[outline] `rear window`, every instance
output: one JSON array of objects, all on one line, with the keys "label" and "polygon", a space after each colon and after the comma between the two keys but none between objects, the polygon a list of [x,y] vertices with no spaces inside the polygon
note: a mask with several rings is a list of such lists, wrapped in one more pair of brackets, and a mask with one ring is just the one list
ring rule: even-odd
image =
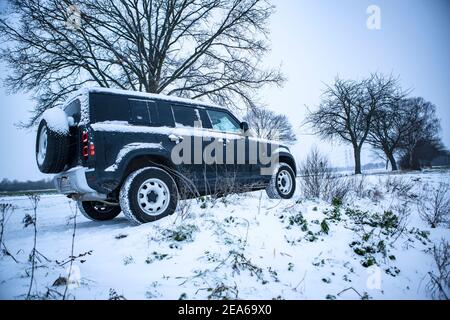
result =
[{"label": "rear window", "polygon": [[195,107],[181,106],[172,106],[172,109],[175,121],[175,125],[178,127],[201,127],[202,125],[201,118],[198,109],[194,108]]}]

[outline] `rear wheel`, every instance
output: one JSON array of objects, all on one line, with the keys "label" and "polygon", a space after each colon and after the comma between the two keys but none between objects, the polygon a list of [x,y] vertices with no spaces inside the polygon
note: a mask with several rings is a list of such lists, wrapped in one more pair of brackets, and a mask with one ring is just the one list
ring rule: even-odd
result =
[{"label": "rear wheel", "polygon": [[92,201],[78,201],[77,203],[81,213],[88,219],[95,221],[105,221],[112,220],[120,214],[121,210],[120,206],[113,206],[104,204],[104,203]]},{"label": "rear wheel", "polygon": [[176,184],[174,180],[169,173],[162,169],[154,167],[148,167],[136,171],[128,176],[121,188],[120,195],[120,205],[126,217],[137,224],[152,222],[163,218],[174,213],[176,208],[179,196]]}]

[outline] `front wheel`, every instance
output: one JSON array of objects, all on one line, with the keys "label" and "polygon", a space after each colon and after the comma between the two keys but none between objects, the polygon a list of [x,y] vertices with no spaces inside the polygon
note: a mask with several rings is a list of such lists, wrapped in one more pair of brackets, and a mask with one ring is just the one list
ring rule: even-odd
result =
[{"label": "front wheel", "polygon": [[138,170],[128,176],[121,188],[120,193],[120,205],[126,217],[135,223],[140,224],[156,221],[174,213],[178,202],[178,190],[175,182],[171,175],[164,170],[156,167],[149,167]]},{"label": "front wheel", "polygon": [[121,210],[120,206],[113,206],[104,204],[100,202],[90,201],[78,201],[77,203],[81,213],[89,220],[98,221],[105,221],[112,220],[120,214]]},{"label": "front wheel", "polygon": [[270,199],[291,199],[293,196],[295,191],[296,185],[295,175],[293,169],[286,163],[280,163],[274,174],[271,179],[269,186],[267,186],[266,191],[267,194]]}]

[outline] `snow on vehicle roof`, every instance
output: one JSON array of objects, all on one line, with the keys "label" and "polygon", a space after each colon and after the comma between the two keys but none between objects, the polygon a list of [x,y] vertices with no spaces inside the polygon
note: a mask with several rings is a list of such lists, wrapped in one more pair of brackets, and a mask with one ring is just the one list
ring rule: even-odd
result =
[{"label": "snow on vehicle roof", "polygon": [[83,88],[76,91],[67,101],[67,103],[71,102],[75,98],[81,95],[89,93],[106,93],[146,98],[150,99],[170,101],[175,103],[194,104],[198,106],[212,107],[216,108],[225,109],[224,107],[210,103],[205,102],[198,100],[183,98],[161,94],[156,94],[137,91],[117,89],[98,87],[91,87],[89,88]]}]

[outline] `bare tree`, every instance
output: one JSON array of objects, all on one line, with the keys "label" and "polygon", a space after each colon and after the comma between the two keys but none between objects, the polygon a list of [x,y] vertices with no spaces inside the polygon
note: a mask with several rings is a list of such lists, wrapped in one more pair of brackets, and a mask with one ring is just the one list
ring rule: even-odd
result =
[{"label": "bare tree", "polygon": [[402,100],[402,107],[405,117],[404,121],[406,130],[402,139],[401,148],[404,154],[404,159],[402,167],[406,169],[420,169],[420,157],[419,155],[421,147],[429,146],[434,144],[436,148],[434,149],[442,149],[439,145],[440,138],[439,140],[438,134],[440,131],[440,122],[436,115],[436,107],[431,103],[419,97],[417,98],[411,98]]},{"label": "bare tree", "polygon": [[362,81],[348,80],[337,78],[332,86],[328,86],[323,94],[322,100],[318,110],[309,113],[307,121],[320,136],[327,139],[337,139],[351,144],[354,150],[355,174],[361,174],[361,152],[363,144],[367,141],[371,132],[374,119],[378,111],[391,104],[393,100],[398,99],[399,91],[398,80],[391,76],[387,76],[378,73],[374,73]]},{"label": "bare tree", "polygon": [[312,126],[315,133],[326,139],[337,139],[352,144],[354,152],[355,168],[355,174],[361,174],[361,152],[362,146],[367,138],[369,132],[371,120],[374,112],[373,105],[367,103],[366,99],[364,82],[361,82],[337,78],[332,86],[328,86],[324,92],[318,110],[309,113],[306,121]]},{"label": "bare tree", "polygon": [[363,104],[361,100],[363,90],[361,85],[355,81],[337,78],[332,86],[328,85],[322,96],[322,100],[317,111],[312,112],[310,111],[307,117],[306,122],[311,125],[315,133],[326,139],[338,139],[352,144],[354,149],[355,167],[355,173],[361,173],[360,154],[360,149],[361,140],[364,139],[364,130],[360,130],[360,123],[364,122],[360,118],[365,116],[362,112],[358,111]]},{"label": "bare tree", "polygon": [[[395,155],[400,148],[403,141],[404,134],[408,128],[404,126],[404,114],[402,114],[400,108],[398,108],[398,104],[394,104],[391,108],[384,108],[376,112],[368,138],[368,142],[373,148],[382,152],[387,160],[391,165],[392,171],[397,171],[398,167]],[[388,163],[387,162],[386,168],[387,170]]]},{"label": "bare tree", "polygon": [[438,155],[443,148],[437,136],[439,129],[439,121],[435,115],[435,106],[421,98],[405,98],[405,94],[398,85],[396,81],[392,81],[390,86],[385,89],[381,97],[381,102],[375,112],[367,141],[374,148],[382,151],[391,164],[392,171],[396,171],[398,167],[395,155],[402,152],[403,156],[401,164],[403,168],[414,168],[418,169],[420,166],[420,157],[427,160]]},{"label": "bare tree", "polygon": [[258,137],[271,140],[278,140],[289,144],[293,144],[297,140],[295,133],[291,124],[288,119],[286,115],[277,114],[270,110],[263,108],[253,108],[245,115],[244,120],[249,123],[249,127],[254,130]]},{"label": "bare tree", "polygon": [[449,153],[439,137],[429,139],[423,139],[418,141],[411,154],[405,153],[401,159],[400,163],[404,169],[408,169],[419,170],[424,167],[432,167],[432,161],[436,158],[440,156],[444,156]]},{"label": "bare tree", "polygon": [[400,87],[397,80],[391,77],[387,77],[380,75],[376,81],[369,82],[369,94],[374,104],[378,104],[375,110],[371,125],[367,142],[374,148],[383,152],[386,158],[389,162],[393,171],[398,170],[397,160],[396,162],[395,154],[402,146],[406,134],[411,130],[413,125],[409,121],[408,111],[404,109],[403,99],[405,94]]},{"label": "bare tree", "polygon": [[37,101],[35,112],[28,125],[34,124],[39,115],[48,107],[60,104],[70,93],[83,86],[92,85],[174,95],[192,98],[205,98],[228,107],[238,107],[243,101],[248,107],[257,101],[257,90],[268,84],[281,85],[283,77],[278,69],[265,70],[260,67],[260,60],[268,50],[268,21],[275,8],[266,0],[78,0],[74,6],[71,0],[8,0],[9,10],[0,17],[0,39],[5,46],[0,55],[12,71],[5,80],[6,85],[13,91],[33,92]]}]

